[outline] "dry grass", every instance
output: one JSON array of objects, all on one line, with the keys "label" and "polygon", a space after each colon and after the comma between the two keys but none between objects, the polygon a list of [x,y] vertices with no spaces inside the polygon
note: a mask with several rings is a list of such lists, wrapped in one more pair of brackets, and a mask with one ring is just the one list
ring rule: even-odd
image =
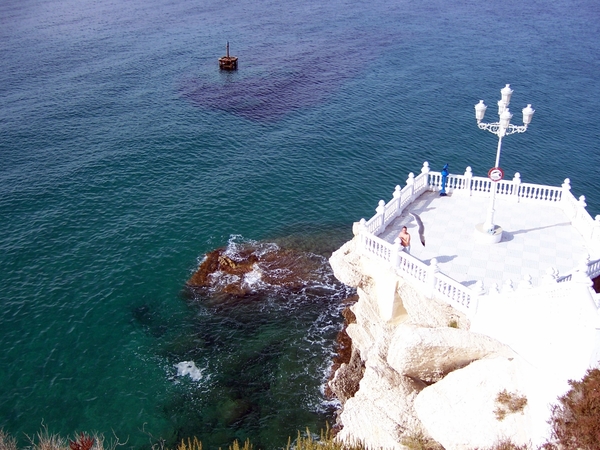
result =
[{"label": "dry grass", "polygon": [[438,443],[432,439],[427,437],[421,432],[417,432],[413,433],[410,433],[403,436],[400,442],[405,447],[410,450],[443,450],[443,447]]},{"label": "dry grass", "polygon": [[319,439],[314,438],[307,428],[304,436],[299,432],[296,440],[292,443],[290,438],[285,449],[288,450],[366,450],[366,446],[362,442],[350,443],[342,442],[335,439],[331,429],[327,426],[326,430],[322,430]]},{"label": "dry grass", "polygon": [[17,444],[16,439],[4,432],[4,430],[0,429],[0,450],[17,450]]},{"label": "dry grass", "polygon": [[507,439],[503,439],[497,443],[493,446],[484,450],[530,450],[533,448],[532,447],[528,445],[524,445],[520,446],[513,443],[511,440]]},{"label": "dry grass", "polygon": [[[328,426],[325,431],[322,431],[319,438],[315,438],[308,430],[303,434],[298,432],[297,438],[293,441],[289,437],[285,450],[365,450],[365,446],[360,443],[354,444],[343,443],[335,440],[331,430]],[[201,441],[194,437],[193,439],[182,440],[176,450],[203,450]],[[242,445],[239,441],[235,441],[228,448],[228,450],[253,450],[253,446],[248,439]]]},{"label": "dry grass", "polygon": [[67,440],[63,438],[56,434],[49,433],[47,426],[42,425],[42,429],[34,436],[26,436],[31,445],[31,450],[69,450]]},{"label": "dry grass", "polygon": [[243,445],[241,447],[239,441],[234,441],[232,445],[228,446],[229,450],[253,450],[253,446],[250,442],[247,438]]},{"label": "dry grass", "polygon": [[571,390],[558,399],[559,403],[553,406],[551,418],[549,422],[552,427],[552,431],[554,443],[548,444],[545,448],[549,449],[556,448],[590,450],[600,450],[600,370],[596,368],[588,371],[581,381],[570,380]]},{"label": "dry grass", "polygon": [[195,437],[194,436],[193,440],[187,439],[187,444],[185,440],[182,440],[178,446],[177,445],[177,450],[202,450],[202,443]]},{"label": "dry grass", "polygon": [[520,396],[516,393],[511,393],[505,390],[499,392],[496,398],[497,407],[494,411],[497,421],[502,421],[509,414],[513,414],[518,412],[522,412],[527,404],[527,398],[524,396]]}]

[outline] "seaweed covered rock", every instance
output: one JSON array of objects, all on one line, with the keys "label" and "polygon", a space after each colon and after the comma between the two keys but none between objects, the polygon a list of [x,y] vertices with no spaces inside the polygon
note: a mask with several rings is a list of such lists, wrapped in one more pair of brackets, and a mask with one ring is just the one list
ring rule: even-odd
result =
[{"label": "seaweed covered rock", "polygon": [[272,243],[266,243],[248,242],[217,249],[207,253],[196,271],[187,282],[187,286],[193,290],[208,290],[212,294],[226,294],[237,297],[242,297],[267,290],[279,289],[298,290],[311,286],[317,286],[326,282],[328,278],[332,278],[331,274],[324,271],[325,261],[323,257],[315,254],[292,249],[284,249]]}]

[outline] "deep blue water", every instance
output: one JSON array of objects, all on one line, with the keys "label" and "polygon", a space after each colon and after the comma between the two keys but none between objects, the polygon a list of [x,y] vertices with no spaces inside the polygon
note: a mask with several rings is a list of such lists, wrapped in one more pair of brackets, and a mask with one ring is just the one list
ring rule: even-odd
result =
[{"label": "deep blue water", "polygon": [[[501,164],[510,178],[518,170],[524,182],[558,185],[569,176],[575,195],[586,194],[590,214],[600,214],[600,194],[597,189],[600,131],[600,4],[591,0],[484,3],[472,0],[279,2],[235,1],[24,1],[6,0],[0,4],[0,416],[0,427],[23,440],[46,424],[52,432],[100,431],[140,449],[163,437],[172,447],[177,439],[197,435],[211,449],[248,437],[262,448],[275,448],[307,426],[316,431],[334,416],[322,393],[339,320],[340,301],[350,292],[332,279],[325,258],[351,235],[351,222],[372,215],[374,208],[427,159],[435,171],[448,162],[452,173],[462,173],[468,164],[481,176],[494,162],[497,139],[475,126],[473,106],[482,98],[489,107],[486,120],[493,120],[500,89],[509,82],[514,90],[511,106],[515,123],[520,124],[520,109],[530,102],[536,111],[528,132],[504,139]],[[322,259],[321,282],[300,292],[268,291],[248,302],[220,305],[210,295],[190,297],[183,286],[207,251],[250,242],[278,245]],[[240,63],[237,73],[219,73],[217,62],[228,39]],[[202,371],[201,381],[176,376],[175,363],[193,360]]]}]

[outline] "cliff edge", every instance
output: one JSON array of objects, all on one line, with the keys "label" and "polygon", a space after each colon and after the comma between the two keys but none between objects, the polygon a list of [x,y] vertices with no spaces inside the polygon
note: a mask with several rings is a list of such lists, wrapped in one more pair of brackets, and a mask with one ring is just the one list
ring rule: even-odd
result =
[{"label": "cliff edge", "polygon": [[485,448],[507,438],[517,445],[542,443],[549,435],[548,420],[551,404],[568,389],[567,379],[580,379],[589,366],[598,362],[599,322],[588,279],[565,286],[558,285],[480,300],[477,314],[468,317],[443,301],[428,297],[423,289],[403,278],[386,264],[361,254],[357,236],[332,254],[330,260],[335,276],[344,283],[357,289],[359,300],[350,308],[357,319],[346,328],[352,342],[352,361],[339,367],[329,386],[343,403],[338,418],[338,440],[361,441],[371,448],[403,449],[407,438],[418,435],[424,439],[437,442],[447,450]]}]

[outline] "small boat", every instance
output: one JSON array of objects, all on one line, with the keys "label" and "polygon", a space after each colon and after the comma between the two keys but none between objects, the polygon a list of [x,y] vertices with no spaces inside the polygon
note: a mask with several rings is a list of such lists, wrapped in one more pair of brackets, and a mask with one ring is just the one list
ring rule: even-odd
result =
[{"label": "small boat", "polygon": [[226,51],[226,56],[219,58],[219,66],[221,70],[237,70],[237,65],[238,57],[232,56],[229,55],[229,43],[227,40]]}]

